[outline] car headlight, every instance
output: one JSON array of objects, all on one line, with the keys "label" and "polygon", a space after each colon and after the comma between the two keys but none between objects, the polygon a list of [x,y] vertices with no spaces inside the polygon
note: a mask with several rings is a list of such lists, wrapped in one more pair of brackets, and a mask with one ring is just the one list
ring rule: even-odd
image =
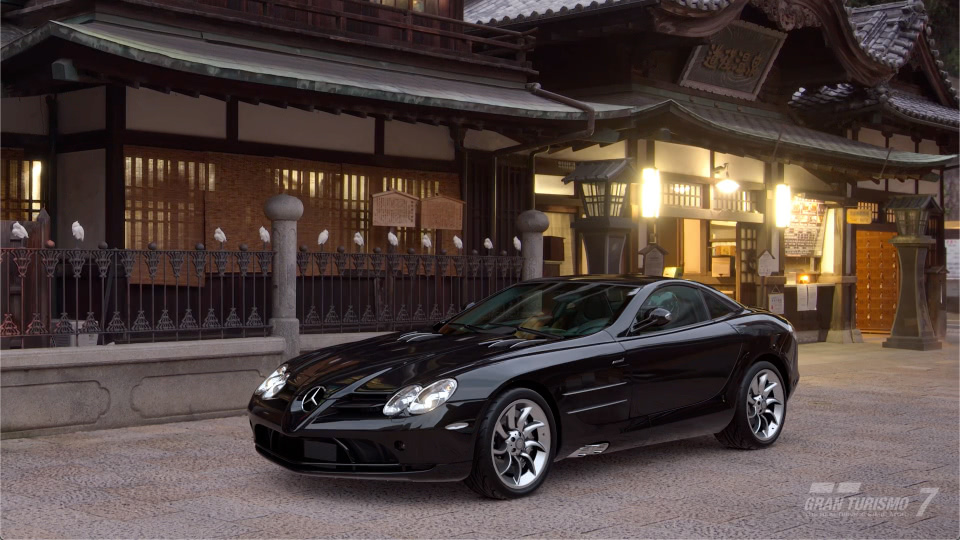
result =
[{"label": "car headlight", "polygon": [[414,415],[427,413],[437,408],[449,399],[457,388],[457,383],[455,379],[443,379],[424,387],[414,385],[403,388],[391,397],[383,409],[383,413],[388,416],[394,416],[405,412]]},{"label": "car headlight", "polygon": [[260,395],[265,399],[270,399],[276,396],[286,383],[289,377],[287,365],[281,365],[262,382],[255,392],[256,395]]}]

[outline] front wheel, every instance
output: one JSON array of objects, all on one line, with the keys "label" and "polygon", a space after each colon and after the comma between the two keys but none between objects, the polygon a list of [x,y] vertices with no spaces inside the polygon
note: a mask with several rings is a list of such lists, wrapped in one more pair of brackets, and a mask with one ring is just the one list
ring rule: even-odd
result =
[{"label": "front wheel", "polygon": [[538,393],[525,388],[515,388],[507,391],[496,397],[480,422],[472,472],[465,482],[472,489],[483,496],[499,499],[517,498],[532,493],[543,483],[552,464],[554,453],[553,436],[555,429],[550,407]]},{"label": "front wheel", "polygon": [[742,449],[758,449],[772,445],[780,435],[786,414],[786,396],[781,374],[773,364],[764,361],[754,364],[746,373],[741,383],[735,404],[735,414],[729,425],[715,437],[727,447]]}]

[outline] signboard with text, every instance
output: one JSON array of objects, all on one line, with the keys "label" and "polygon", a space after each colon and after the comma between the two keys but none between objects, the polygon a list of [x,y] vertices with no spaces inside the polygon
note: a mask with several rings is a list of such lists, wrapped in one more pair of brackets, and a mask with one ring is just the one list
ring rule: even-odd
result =
[{"label": "signboard with text", "polygon": [[784,232],[784,254],[789,257],[822,257],[824,234],[825,236],[825,221],[826,205],[821,201],[798,196],[793,198],[791,222]]},{"label": "signboard with text", "polygon": [[846,210],[846,219],[848,224],[853,224],[857,225],[866,224],[871,224],[873,219],[873,211],[869,208],[852,208]]},{"label": "signboard with text", "polygon": [[691,55],[679,81],[680,85],[718,94],[751,100],[755,100],[787,34],[742,21],[734,21],[711,37],[709,43],[695,48]]},{"label": "signboard with text", "polygon": [[415,227],[419,198],[409,194],[397,191],[386,191],[372,195],[372,224],[376,226],[399,227]]},{"label": "signboard with text", "polygon": [[426,229],[449,230],[461,230],[463,227],[463,213],[464,201],[443,195],[438,195],[430,198],[423,199],[421,203],[421,228]]}]

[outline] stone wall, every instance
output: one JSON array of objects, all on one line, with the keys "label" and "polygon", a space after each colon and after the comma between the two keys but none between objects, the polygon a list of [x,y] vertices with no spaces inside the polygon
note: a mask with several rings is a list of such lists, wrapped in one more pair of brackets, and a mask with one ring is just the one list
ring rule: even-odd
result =
[{"label": "stone wall", "polygon": [[[282,362],[286,341],[281,337],[252,338],[44,349],[4,350],[0,359],[0,438],[11,438],[219,417],[243,413],[255,387]],[[377,336],[383,333],[370,333],[301,335],[301,350],[309,351]]]}]

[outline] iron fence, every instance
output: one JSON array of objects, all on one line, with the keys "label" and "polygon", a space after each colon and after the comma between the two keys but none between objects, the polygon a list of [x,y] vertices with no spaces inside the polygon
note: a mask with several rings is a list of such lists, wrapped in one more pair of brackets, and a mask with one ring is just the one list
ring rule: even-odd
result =
[{"label": "iron fence", "polygon": [[298,252],[297,311],[303,333],[375,331],[401,330],[429,325],[452,316],[468,305],[521,280],[522,257],[505,254],[481,256],[475,251],[468,255],[449,255],[443,251],[438,254],[420,254],[411,249],[406,253],[384,253],[377,247],[370,253],[348,253],[342,246],[334,252],[310,252],[303,245]]},{"label": "iron fence", "polygon": [[0,347],[5,348],[22,348],[254,336],[268,334],[270,295],[269,277],[274,255],[272,251],[229,250],[205,250],[201,244],[194,250],[130,250],[108,249],[102,243],[100,249],[46,249],[7,247],[0,249],[0,312]]}]

